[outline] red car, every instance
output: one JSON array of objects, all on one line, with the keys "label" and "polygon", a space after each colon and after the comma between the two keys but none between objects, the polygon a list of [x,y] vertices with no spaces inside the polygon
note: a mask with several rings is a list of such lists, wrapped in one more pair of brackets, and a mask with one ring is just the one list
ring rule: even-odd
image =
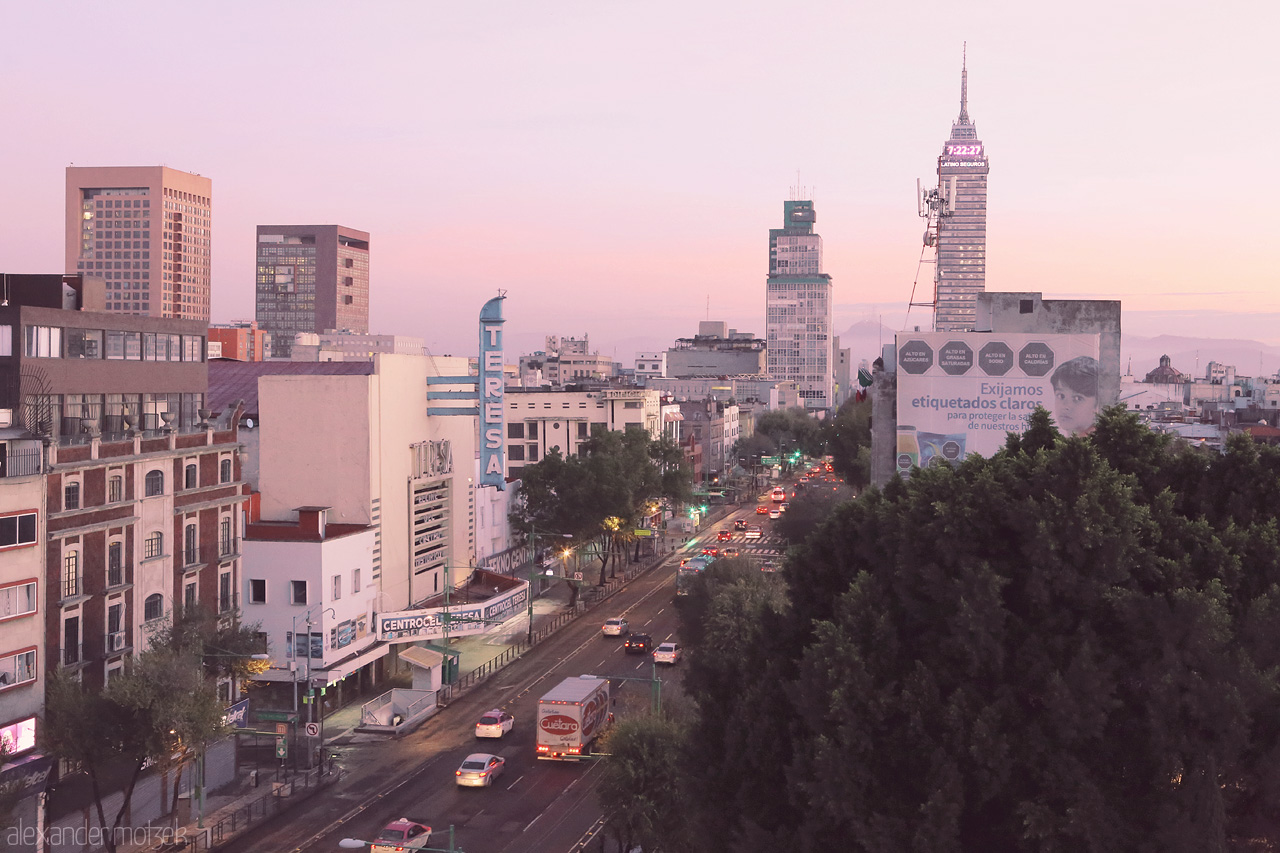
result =
[{"label": "red car", "polygon": [[702,554],[708,556],[715,557],[719,556],[719,549],[715,547],[704,547],[702,550]]},{"label": "red car", "polygon": [[732,531],[726,529],[718,530],[717,537],[717,541],[732,541]]},{"label": "red car", "polygon": [[769,515],[769,508],[764,505],[759,505],[756,509],[756,514],[761,515]]}]

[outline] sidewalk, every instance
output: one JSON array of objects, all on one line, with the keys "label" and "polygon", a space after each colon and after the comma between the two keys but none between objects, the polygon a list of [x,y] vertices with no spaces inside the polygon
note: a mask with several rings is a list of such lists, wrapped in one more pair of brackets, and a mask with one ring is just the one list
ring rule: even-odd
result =
[{"label": "sidewalk", "polygon": [[[295,775],[289,797],[272,796],[272,778],[263,776],[258,787],[251,786],[247,772],[239,775],[236,783],[205,797],[203,831],[193,817],[178,831],[187,844],[175,846],[151,844],[134,848],[134,853],[183,850],[189,853],[205,853],[241,834],[250,824],[288,810],[292,804],[309,798],[337,780],[333,776],[316,771]],[[504,654],[512,663],[527,646],[529,628],[528,613],[518,613],[485,633],[450,639],[449,646],[459,653],[459,682],[466,686],[453,691],[453,700],[482,683],[498,669],[491,665]],[[659,554],[642,558],[640,562],[631,563],[602,589],[584,583],[576,609],[569,611],[570,588],[567,582],[555,582],[533,601],[533,628],[535,635],[545,634],[598,609],[601,604],[631,580],[659,565],[672,551],[666,550]],[[392,736],[357,732],[364,698],[325,715],[323,741],[326,749],[340,748],[345,752],[387,742]],[[367,773],[379,773],[376,765],[367,770],[363,762],[342,760],[341,764],[352,764],[339,777],[346,783],[359,783]],[[703,530],[713,525],[731,506],[709,515]],[[686,547],[677,542],[674,551]]]}]

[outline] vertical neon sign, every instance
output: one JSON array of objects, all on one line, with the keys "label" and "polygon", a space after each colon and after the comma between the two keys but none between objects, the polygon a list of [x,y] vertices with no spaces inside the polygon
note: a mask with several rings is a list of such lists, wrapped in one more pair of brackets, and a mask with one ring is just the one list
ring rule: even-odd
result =
[{"label": "vertical neon sign", "polygon": [[500,295],[486,302],[480,313],[480,360],[479,369],[480,403],[481,461],[480,486],[494,486],[501,491],[505,489],[504,430],[504,390],[502,324],[502,302],[505,297]]}]

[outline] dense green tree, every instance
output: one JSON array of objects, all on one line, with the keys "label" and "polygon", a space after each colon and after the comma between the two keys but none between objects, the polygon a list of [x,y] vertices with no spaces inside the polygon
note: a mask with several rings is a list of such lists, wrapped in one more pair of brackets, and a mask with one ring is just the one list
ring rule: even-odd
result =
[{"label": "dense green tree", "polygon": [[755,431],[756,435],[767,437],[779,452],[797,449],[810,456],[820,456],[825,452],[821,424],[812,414],[801,407],[792,407],[784,410],[773,410],[766,412],[757,419]]},{"label": "dense green tree", "polygon": [[1275,843],[1280,735],[1280,452],[1234,438],[1221,456],[1203,455],[1150,431],[1133,416],[1115,407],[1104,412],[1090,437],[1063,439],[1044,411],[990,459],[972,456],[957,466],[918,470],[843,505],[787,559],[785,601],[753,608],[748,577],[707,575],[681,604],[682,635],[690,647],[688,681],[700,714],[689,741],[695,787],[719,795],[696,800],[699,819],[717,849],[761,849],[784,842],[794,850],[940,851],[967,850],[1209,851]]},{"label": "dense green tree", "polygon": [[[200,659],[183,651],[165,647],[148,649],[128,661],[101,692],[86,690],[80,682],[59,671],[51,675],[46,687],[46,705],[41,738],[45,751],[82,769],[87,774],[104,842],[111,853],[117,849],[118,832],[128,814],[135,786],[147,762],[155,762],[169,772],[177,774],[198,750],[223,730],[221,707],[214,682],[205,677]],[[108,816],[106,806],[118,788],[122,795],[114,815]]]},{"label": "dense green tree", "polygon": [[631,850],[637,845],[646,850],[676,851],[687,848],[685,825],[688,801],[681,765],[687,734],[681,725],[662,715],[648,715],[620,721],[603,739],[601,749],[606,754],[596,791],[609,829],[620,850]]},{"label": "dense green tree", "polygon": [[859,401],[851,398],[839,408],[833,417],[823,424],[821,432],[826,454],[830,455],[833,471],[857,491],[870,485],[871,403],[869,399]]},{"label": "dense green tree", "polygon": [[578,456],[567,458],[552,450],[544,459],[523,469],[520,506],[510,515],[514,526],[526,535],[540,531],[569,536],[579,552],[600,561],[598,584],[604,585],[611,558],[624,553],[629,535],[642,516],[649,514],[658,503],[674,505],[690,500],[692,476],[679,448],[668,439],[652,440],[644,430],[598,431],[582,444]]},{"label": "dense green tree", "polygon": [[787,510],[773,524],[774,531],[789,543],[799,543],[815,532],[818,528],[832,513],[838,505],[854,497],[853,489],[843,484],[833,486],[821,481],[799,490],[795,496],[787,502]]},{"label": "dense green tree", "polygon": [[690,797],[699,817],[690,830],[697,850],[754,850],[781,849],[786,837],[777,830],[786,824],[792,810],[778,771],[789,762],[787,663],[773,648],[790,626],[780,574],[760,572],[746,559],[718,560],[699,576],[688,595],[679,599],[681,638],[686,654],[683,684],[698,710],[689,738],[685,765],[692,780]]}]

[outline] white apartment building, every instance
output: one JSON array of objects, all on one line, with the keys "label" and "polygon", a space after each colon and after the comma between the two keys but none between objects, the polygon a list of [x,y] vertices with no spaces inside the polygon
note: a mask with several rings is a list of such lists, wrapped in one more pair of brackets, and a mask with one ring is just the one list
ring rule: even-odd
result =
[{"label": "white apartment building", "polygon": [[651,378],[664,377],[666,373],[667,353],[663,352],[637,352],[635,358],[635,374],[637,382],[644,382]]},{"label": "white apartment building", "polygon": [[589,438],[594,426],[610,430],[643,429],[655,440],[662,435],[664,426],[661,396],[657,390],[636,388],[581,391],[537,390],[508,388],[505,393],[506,411],[508,477],[518,478],[524,465],[538,462],[554,448],[566,457],[578,453],[578,446]]},{"label": "white apartment building", "polygon": [[[407,609],[442,592],[446,583],[459,581],[475,557],[474,504],[477,424],[474,416],[431,416],[427,415],[427,376],[466,376],[467,358],[377,354],[369,374],[265,375],[258,380],[258,408],[261,415],[258,442],[262,521],[294,522],[301,507],[325,507],[327,525],[367,525],[372,537],[367,565],[361,566],[360,589],[374,588],[377,613]],[[327,615],[322,607],[311,629],[322,634],[326,654],[335,626],[349,620],[349,614]],[[251,602],[253,579],[271,579],[268,568],[256,561],[245,565],[244,601]],[[264,619],[249,602],[244,608],[247,621]],[[302,606],[291,602],[281,605],[290,613]]]}]

